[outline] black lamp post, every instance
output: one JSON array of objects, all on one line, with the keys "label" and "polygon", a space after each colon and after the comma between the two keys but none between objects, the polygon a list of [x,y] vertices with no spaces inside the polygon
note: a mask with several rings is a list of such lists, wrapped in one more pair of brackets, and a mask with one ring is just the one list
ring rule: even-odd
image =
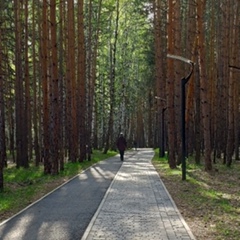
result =
[{"label": "black lamp post", "polygon": [[192,63],[192,67],[191,71],[187,77],[182,78],[181,83],[181,122],[182,128],[181,126],[182,132],[182,180],[186,180],[186,148],[185,131],[185,114],[186,104],[185,97],[186,99],[185,92],[185,86],[192,74],[193,69],[193,65]]},{"label": "black lamp post", "polygon": [[186,106],[185,99],[185,86],[188,81],[190,78],[193,72],[194,67],[194,63],[190,60],[183,57],[169,54],[168,53],[167,57],[182,61],[187,63],[191,65],[191,68],[189,74],[181,79],[181,119],[182,141],[182,180],[186,180],[186,150],[185,133],[185,104]]}]

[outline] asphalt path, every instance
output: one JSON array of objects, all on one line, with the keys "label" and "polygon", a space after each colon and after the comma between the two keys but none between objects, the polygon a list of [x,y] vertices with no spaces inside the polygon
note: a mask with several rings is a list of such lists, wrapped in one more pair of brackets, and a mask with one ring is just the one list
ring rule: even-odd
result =
[{"label": "asphalt path", "polygon": [[[116,174],[122,165],[119,156],[115,156],[96,164],[83,172],[42,198],[11,218],[1,223],[0,224],[0,240],[70,240],[81,239],[83,234],[101,202],[105,194]],[[133,152],[126,152],[126,158],[134,154]]]}]

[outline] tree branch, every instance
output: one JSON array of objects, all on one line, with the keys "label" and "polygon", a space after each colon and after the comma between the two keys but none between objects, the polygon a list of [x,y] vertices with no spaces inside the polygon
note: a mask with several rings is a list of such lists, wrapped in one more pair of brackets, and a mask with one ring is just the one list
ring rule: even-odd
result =
[{"label": "tree branch", "polygon": [[240,70],[240,67],[229,65],[229,68],[232,68]]}]

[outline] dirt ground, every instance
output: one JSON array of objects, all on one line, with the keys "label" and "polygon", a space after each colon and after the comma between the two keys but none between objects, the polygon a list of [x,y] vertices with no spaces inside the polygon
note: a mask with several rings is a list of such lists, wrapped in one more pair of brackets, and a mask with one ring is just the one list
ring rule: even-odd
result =
[{"label": "dirt ground", "polygon": [[[195,181],[183,181],[179,179],[179,175],[173,175],[169,176],[165,171],[155,164],[157,170],[168,191],[172,197],[180,212],[190,228],[197,240],[240,240],[240,184],[239,165],[235,170],[222,167],[209,173],[201,170],[196,170],[192,175]],[[196,187],[198,185],[201,187]]]}]

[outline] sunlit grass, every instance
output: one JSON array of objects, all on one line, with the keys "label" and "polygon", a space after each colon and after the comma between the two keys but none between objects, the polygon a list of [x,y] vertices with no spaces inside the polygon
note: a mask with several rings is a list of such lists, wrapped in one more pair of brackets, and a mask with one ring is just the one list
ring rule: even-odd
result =
[{"label": "sunlit grass", "polygon": [[108,153],[104,154],[100,151],[95,150],[92,155],[91,161],[78,162],[74,163],[70,162],[65,163],[64,170],[57,175],[44,175],[44,169],[42,165],[38,167],[30,165],[29,169],[22,168],[16,169],[16,167],[11,167],[4,169],[4,191],[0,193],[0,219],[2,219],[2,215],[6,214],[6,212],[10,212],[14,213],[25,207],[54,188],[56,188],[58,184],[60,184],[64,182],[83,171],[83,170],[100,161],[113,156],[117,153],[113,151],[108,151]]},{"label": "sunlit grass", "polygon": [[[158,152],[156,149],[153,163],[174,200],[181,210],[190,218],[193,223],[196,218],[197,232],[198,233],[201,226],[203,233],[207,231],[214,236],[214,239],[219,240],[227,239],[238,240],[240,235],[240,220],[239,216],[240,206],[240,179],[239,175],[240,169],[240,164],[236,162],[231,168],[229,168],[222,164],[221,160],[214,164],[212,173],[204,171],[204,166],[195,164],[193,156],[187,159],[187,181],[181,181],[181,165],[176,169],[170,169],[168,163],[167,158],[158,158]],[[196,239],[206,239],[199,234]]]},{"label": "sunlit grass", "polygon": [[32,180],[43,176],[44,175],[43,170],[43,166],[38,167],[32,166],[27,169],[23,168],[16,169],[15,167],[11,167],[4,170],[4,178],[5,182],[11,183],[12,182],[23,182],[28,180]]}]

